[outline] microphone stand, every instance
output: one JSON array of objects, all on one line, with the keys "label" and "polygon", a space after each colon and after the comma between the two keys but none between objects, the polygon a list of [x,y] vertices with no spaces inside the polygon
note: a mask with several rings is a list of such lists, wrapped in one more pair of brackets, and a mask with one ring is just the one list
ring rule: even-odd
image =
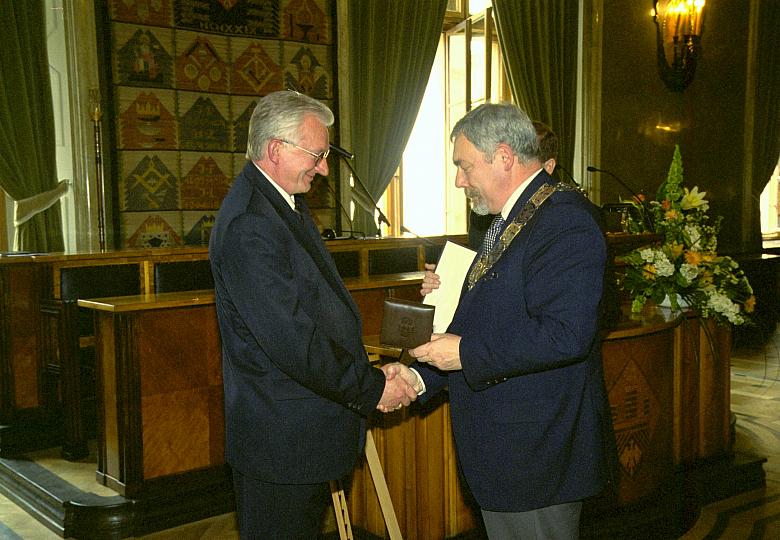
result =
[{"label": "microphone stand", "polygon": [[613,178],[634,197],[638,199],[639,197],[637,192],[614,173],[605,169],[601,169],[591,165],[587,166],[587,171],[592,172],[597,172],[607,174]]},{"label": "microphone stand", "polygon": [[[346,217],[349,223],[350,229],[346,231],[342,229],[341,232],[349,232],[350,234],[347,239],[357,239],[358,237],[354,236],[354,233],[357,232],[361,234],[365,234],[361,231],[354,231],[353,228],[354,226],[351,217],[342,203],[334,190],[330,185],[326,178],[324,179],[327,190],[333,195],[334,199],[343,213]],[[329,238],[329,236],[325,234],[327,230],[322,233],[328,239],[335,239],[335,234],[333,238]]]},{"label": "microphone stand", "polygon": [[[435,264],[438,264],[438,258],[440,257],[443,250],[444,246],[433,241],[428,238],[420,236],[420,235],[401,224],[400,229],[401,233],[408,233],[417,239],[418,239],[427,245],[438,249],[438,255]],[[426,261],[428,254],[426,250]]]},{"label": "microphone stand", "polygon": [[390,223],[375,200],[371,195],[355,170],[351,162],[354,157],[354,154],[336,145],[331,144],[330,149],[345,161],[344,162],[348,167],[352,175],[355,180],[356,184],[367,197],[373,206],[373,208],[378,214],[377,234],[381,238],[381,224],[384,223],[390,228]]},{"label": "microphone stand", "polygon": [[580,184],[576,181],[571,173],[565,168],[561,164],[556,164],[556,170],[562,171],[568,178],[571,182],[581,193],[587,197],[587,193],[585,189],[582,188]]},{"label": "microphone stand", "polygon": [[405,225],[401,225],[399,230],[403,233],[407,233],[427,244],[433,246],[441,246],[428,238],[421,236],[415,232],[409,229]]},{"label": "microphone stand", "polygon": [[651,215],[646,210],[644,198],[640,196],[641,192],[636,191],[613,172],[590,165],[587,167],[587,171],[592,172],[604,173],[615,179],[623,188],[630,192],[635,201],[641,205],[642,209],[641,219],[645,226],[649,231],[653,231],[654,229]]}]

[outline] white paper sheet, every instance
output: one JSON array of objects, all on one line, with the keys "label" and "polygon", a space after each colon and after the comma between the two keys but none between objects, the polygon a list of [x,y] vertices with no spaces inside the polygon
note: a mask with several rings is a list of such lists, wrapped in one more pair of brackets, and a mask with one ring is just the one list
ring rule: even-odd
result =
[{"label": "white paper sheet", "polygon": [[473,250],[448,241],[444,247],[435,271],[440,277],[441,283],[439,288],[434,290],[425,296],[423,302],[436,307],[433,326],[434,333],[444,333],[451,322],[457,307],[462,287],[468,271],[476,254]]}]

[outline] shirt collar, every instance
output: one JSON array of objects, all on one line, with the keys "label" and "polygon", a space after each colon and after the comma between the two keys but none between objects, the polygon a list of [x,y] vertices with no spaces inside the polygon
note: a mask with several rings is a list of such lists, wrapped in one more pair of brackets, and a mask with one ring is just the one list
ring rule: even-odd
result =
[{"label": "shirt collar", "polygon": [[252,162],[255,166],[269,181],[272,185],[283,197],[293,210],[295,210],[295,201],[294,196],[286,192],[280,185],[276,183],[271,176],[258,165],[254,162]]},{"label": "shirt collar", "polygon": [[544,169],[540,168],[531,175],[524,181],[516,189],[507,200],[501,211],[502,218],[507,221],[509,214],[521,195],[534,178]]}]

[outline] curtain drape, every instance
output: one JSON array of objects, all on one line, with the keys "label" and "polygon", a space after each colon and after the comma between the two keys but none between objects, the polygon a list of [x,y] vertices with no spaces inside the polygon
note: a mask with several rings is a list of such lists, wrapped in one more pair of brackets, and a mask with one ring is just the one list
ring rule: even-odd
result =
[{"label": "curtain drape", "polygon": [[507,68],[511,91],[516,103],[528,113],[531,118],[548,124],[558,136],[559,144],[558,162],[570,172],[573,161],[576,112],[578,0],[493,0],[499,42]]},{"label": "curtain drape", "polygon": [[[43,0],[3,0],[0,4],[0,32],[5,36],[3,45],[0,49],[0,161],[0,186],[15,200],[22,200],[57,187],[54,120],[46,45],[45,16]],[[14,245],[16,250],[48,252],[64,250],[60,206],[56,204],[17,227]]]},{"label": "curtain drape", "polygon": [[[402,153],[410,134],[426,88],[442,28],[447,0],[432,0],[421,2],[417,0],[351,0],[347,3],[349,11],[349,37],[350,43],[348,67],[351,102],[349,120],[352,150],[355,154],[355,170],[374,199],[378,200],[388,185],[401,160]],[[376,234],[377,228],[372,215],[358,206],[352,226],[368,235]]]},{"label": "curtain drape", "polygon": [[752,179],[753,203],[756,207],[753,229],[756,233],[751,235],[751,240],[756,245],[748,246],[751,251],[761,250],[761,244],[759,212],[757,206],[760,195],[770,178],[780,156],[780,63],[777,58],[777,45],[780,41],[780,2],[765,1],[759,3],[758,32],[756,58],[756,92],[754,122]]}]

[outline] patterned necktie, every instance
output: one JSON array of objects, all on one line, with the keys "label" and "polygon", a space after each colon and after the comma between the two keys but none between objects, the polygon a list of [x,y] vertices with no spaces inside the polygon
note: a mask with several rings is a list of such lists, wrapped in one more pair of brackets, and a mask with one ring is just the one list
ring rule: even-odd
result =
[{"label": "patterned necktie", "polygon": [[483,241],[482,252],[485,253],[489,252],[493,247],[500,231],[504,227],[505,221],[499,213],[494,218],[486,233]]}]

